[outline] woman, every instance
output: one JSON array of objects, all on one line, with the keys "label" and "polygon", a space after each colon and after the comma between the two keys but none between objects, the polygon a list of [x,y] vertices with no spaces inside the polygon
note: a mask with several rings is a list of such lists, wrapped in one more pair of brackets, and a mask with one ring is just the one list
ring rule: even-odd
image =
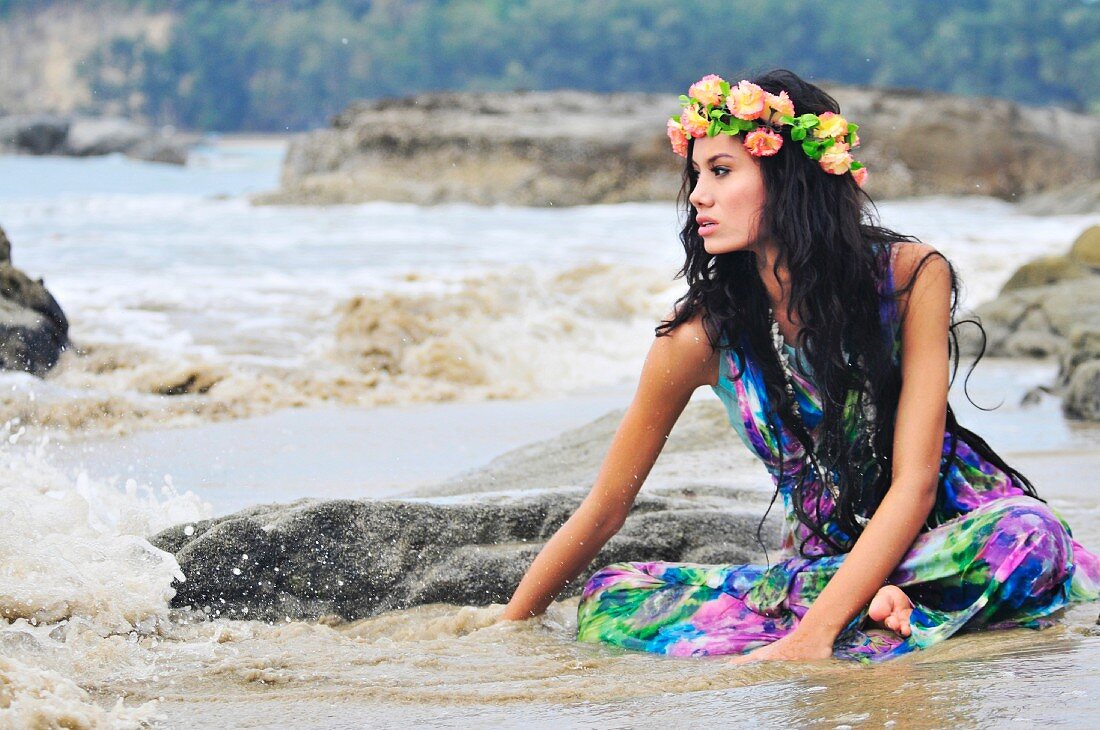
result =
[{"label": "woman", "polygon": [[859,136],[829,94],[781,69],[732,86],[713,74],[694,84],[667,129],[675,151],[685,157],[684,276],[690,288],[658,328],[637,389],[589,496],[539,553],[504,612],[506,620],[539,614],[617,532],[676,420],[696,388],[709,384],[726,404],[734,429],[770,470],[786,511],[783,559],[771,566],[620,563],[596,572],[584,589],[578,615],[579,639],[674,655],[743,654],[743,660],[880,659],[926,646],[964,628],[1037,625],[1069,601],[1100,598],[1100,561],[1072,540],[1068,528],[1035,493],[1027,479],[1004,462],[980,437],[957,424],[948,402],[957,285],[951,265],[924,243],[869,222],[870,199],[860,189],[868,171],[851,156]]}]

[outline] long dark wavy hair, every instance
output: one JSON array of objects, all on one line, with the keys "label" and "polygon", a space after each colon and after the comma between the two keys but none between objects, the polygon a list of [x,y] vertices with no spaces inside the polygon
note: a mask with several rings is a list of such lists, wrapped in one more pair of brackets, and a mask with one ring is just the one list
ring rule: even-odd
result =
[{"label": "long dark wavy hair", "polygon": [[[885,287],[892,245],[919,240],[878,225],[875,204],[850,175],[827,174],[791,140],[785,127],[784,143],[776,155],[759,159],[766,197],[756,237],[777,241],[780,253],[774,267],[788,267],[790,290],[787,315],[802,324],[799,345],[810,367],[822,402],[823,418],[816,444],[792,408],[781,363],[771,341],[769,301],[753,251],[707,254],[696,221],[697,211],[688,198],[699,175],[692,169],[690,145],[678,202],[685,217],[680,236],[687,257],[676,278],[685,278],[689,289],[677,302],[673,316],[656,327],[657,336],[666,335],[700,311],[711,347],[731,347],[740,363],[749,355],[761,368],[772,412],[799,441],[807,455],[793,488],[792,503],[798,519],[814,534],[837,551],[848,551],[863,529],[856,516],[871,516],[890,486],[894,429],[901,386],[900,368],[894,359],[894,340],[880,313],[884,296],[896,299],[909,291],[922,268],[939,252],[925,254],[908,281]],[[779,68],[749,79],[773,95],[785,89],[798,113],[841,112],[832,96],[789,71]],[[954,460],[957,441],[961,439],[982,457],[1011,476],[1026,493],[1037,496],[1031,482],[1003,461],[984,440],[959,424],[948,404],[946,422],[951,447],[941,463],[937,498],[943,497],[943,482]],[[831,518],[840,533],[825,531],[820,498],[809,511],[803,498],[811,473],[818,465],[834,474],[839,491],[838,506]],[[950,343],[953,382],[959,363],[957,328],[966,322],[981,328],[975,320],[956,321],[958,279],[948,261],[952,287]],[[970,370],[984,354],[984,330],[982,347]]]}]

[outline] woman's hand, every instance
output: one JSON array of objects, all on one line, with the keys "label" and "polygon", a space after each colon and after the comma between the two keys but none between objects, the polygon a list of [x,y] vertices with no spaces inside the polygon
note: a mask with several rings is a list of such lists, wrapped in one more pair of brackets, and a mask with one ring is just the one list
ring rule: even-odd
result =
[{"label": "woman's hand", "polygon": [[764,661],[810,661],[830,658],[832,654],[832,644],[801,634],[797,630],[772,643],[754,650],[747,654],[734,657],[731,661],[732,664],[743,664]]}]

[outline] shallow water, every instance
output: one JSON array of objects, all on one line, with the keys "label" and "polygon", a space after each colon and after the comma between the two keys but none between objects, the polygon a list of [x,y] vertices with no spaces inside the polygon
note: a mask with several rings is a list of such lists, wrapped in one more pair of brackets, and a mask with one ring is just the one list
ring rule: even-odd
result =
[{"label": "shallow water", "polygon": [[[428,208],[389,203],[326,207],[250,206],[248,195],[276,185],[281,145],[226,142],[203,147],[186,169],[112,157],[86,160],[0,156],[0,220],[13,242],[15,264],[45,281],[71,318],[74,348],[46,381],[0,373],[0,409],[31,427],[52,429],[60,436],[90,432],[124,433],[166,424],[189,425],[269,413],[282,408],[321,404],[358,406],[550,396],[633,381],[654,325],[683,289],[673,277],[682,256],[672,202],[547,209],[448,205]],[[882,222],[934,244],[955,260],[963,273],[971,305],[990,298],[1019,263],[1032,256],[1060,251],[1100,215],[1033,217],[993,199],[940,197],[882,203]]]}]

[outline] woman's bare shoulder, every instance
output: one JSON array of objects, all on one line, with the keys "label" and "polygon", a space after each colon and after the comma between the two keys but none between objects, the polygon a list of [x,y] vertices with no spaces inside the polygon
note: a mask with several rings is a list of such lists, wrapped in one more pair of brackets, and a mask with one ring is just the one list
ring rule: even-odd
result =
[{"label": "woman's bare shoulder", "polygon": [[903,241],[892,244],[892,260],[893,276],[896,288],[901,289],[908,289],[913,281],[914,276],[926,269],[943,272],[948,266],[947,260],[939,250],[933,246],[919,241]]},{"label": "woman's bare shoulder", "polygon": [[[698,310],[689,318],[664,335],[658,336],[653,345],[654,350],[660,350],[668,360],[668,365],[682,371],[690,380],[698,385],[709,384],[716,384],[718,373],[717,351],[712,347],[705,325],[703,310]],[[669,312],[663,321],[671,321],[675,312]]]}]

